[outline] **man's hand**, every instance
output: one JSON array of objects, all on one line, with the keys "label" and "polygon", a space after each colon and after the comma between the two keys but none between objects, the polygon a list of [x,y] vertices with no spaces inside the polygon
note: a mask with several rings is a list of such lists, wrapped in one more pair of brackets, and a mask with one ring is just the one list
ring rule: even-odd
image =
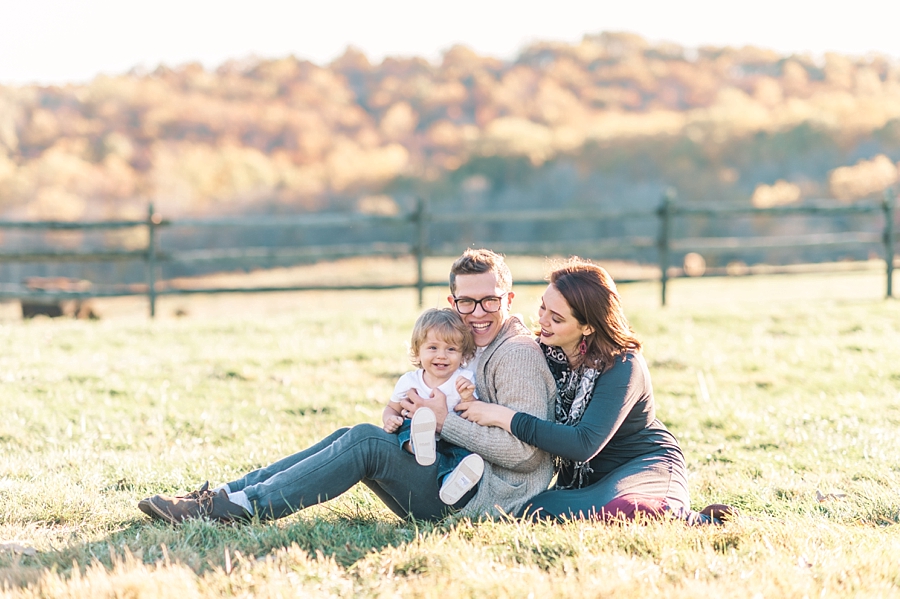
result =
[{"label": "man's hand", "polygon": [[436,419],[436,433],[440,433],[448,413],[446,402],[446,395],[438,389],[434,389],[430,398],[421,398],[414,389],[410,389],[407,393],[407,398],[400,402],[405,417],[411,418],[412,416],[419,407],[428,407],[434,412]]}]

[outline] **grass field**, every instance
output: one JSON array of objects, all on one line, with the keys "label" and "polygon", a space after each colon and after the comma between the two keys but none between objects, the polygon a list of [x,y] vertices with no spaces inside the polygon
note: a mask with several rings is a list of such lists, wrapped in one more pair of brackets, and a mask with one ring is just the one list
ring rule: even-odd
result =
[{"label": "grass field", "polygon": [[[0,596],[5,597],[474,597],[900,597],[900,302],[882,300],[884,280],[879,272],[675,281],[667,309],[659,308],[657,284],[623,286],[626,310],[646,345],[660,417],[680,440],[688,460],[694,507],[718,500],[740,507],[743,515],[719,528],[687,528],[674,521],[622,525],[452,521],[436,524],[400,521],[363,488],[275,523],[225,527],[197,521],[178,529],[152,523],[135,508],[137,500],[152,493],[191,490],[204,480],[223,482],[307,445],[339,426],[378,420],[396,377],[409,368],[404,346],[418,310],[412,291],[163,298],[156,322],[146,319],[146,304],[138,300],[110,300],[100,306],[101,321],[16,321],[10,309],[0,315]],[[513,308],[531,316],[542,288],[521,288]],[[425,305],[440,305],[446,290],[429,289]]]}]

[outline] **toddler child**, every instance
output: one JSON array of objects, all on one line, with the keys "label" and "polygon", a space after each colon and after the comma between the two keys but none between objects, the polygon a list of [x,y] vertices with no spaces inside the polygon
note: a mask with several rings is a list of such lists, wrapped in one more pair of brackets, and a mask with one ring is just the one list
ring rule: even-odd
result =
[{"label": "toddler child", "polygon": [[484,464],[481,457],[457,446],[435,438],[436,420],[433,411],[425,407],[417,409],[411,420],[404,418],[399,403],[410,389],[415,389],[419,396],[425,398],[433,396],[432,390],[438,389],[446,395],[447,408],[451,411],[464,398],[468,400],[474,396],[474,373],[462,368],[464,362],[475,355],[475,344],[472,332],[455,311],[446,309],[428,309],[420,315],[413,328],[410,346],[410,360],[419,369],[407,373],[400,377],[388,404],[383,411],[383,427],[386,432],[397,433],[401,446],[415,456],[418,463],[427,466],[438,462],[437,475],[441,500],[448,505],[454,505],[476,486],[483,474]]}]

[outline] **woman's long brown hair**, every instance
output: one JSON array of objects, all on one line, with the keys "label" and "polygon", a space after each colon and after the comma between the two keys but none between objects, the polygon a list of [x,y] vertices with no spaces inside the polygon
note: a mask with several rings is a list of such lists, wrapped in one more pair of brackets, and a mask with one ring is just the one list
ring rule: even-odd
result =
[{"label": "woman's long brown hair", "polygon": [[591,326],[594,332],[584,338],[587,349],[584,358],[584,364],[595,368],[602,364],[608,368],[617,357],[629,351],[640,351],[642,344],[635,334],[624,313],[614,280],[605,269],[588,261],[577,257],[573,257],[550,274],[549,281],[563,296],[579,324]]}]

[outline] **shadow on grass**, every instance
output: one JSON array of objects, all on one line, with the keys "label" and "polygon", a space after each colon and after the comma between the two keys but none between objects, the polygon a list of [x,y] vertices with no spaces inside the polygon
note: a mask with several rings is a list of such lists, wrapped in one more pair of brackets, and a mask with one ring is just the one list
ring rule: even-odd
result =
[{"label": "shadow on grass", "polygon": [[320,507],[312,514],[303,513],[274,522],[254,522],[247,524],[224,525],[204,520],[189,521],[178,527],[142,518],[136,519],[98,539],[67,544],[59,549],[39,552],[34,556],[0,553],[0,588],[22,588],[34,583],[48,572],[54,572],[67,579],[77,570],[83,574],[87,568],[101,566],[110,573],[124,559],[134,559],[145,564],[181,564],[200,574],[215,570],[229,571],[235,561],[264,559],[280,550],[294,546],[307,553],[311,559],[331,559],[342,568],[348,568],[369,554],[390,547],[399,547],[445,524],[402,520],[380,514],[349,514]]}]

